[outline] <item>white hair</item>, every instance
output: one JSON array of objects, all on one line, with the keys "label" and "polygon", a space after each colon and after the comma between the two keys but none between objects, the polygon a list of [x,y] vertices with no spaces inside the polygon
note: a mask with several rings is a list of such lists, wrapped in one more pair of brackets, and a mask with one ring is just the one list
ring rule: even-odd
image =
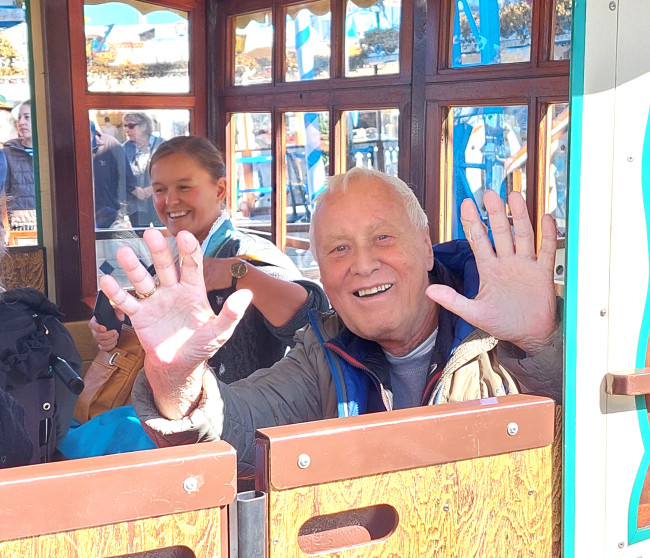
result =
[{"label": "white hair", "polygon": [[329,177],[325,188],[316,200],[316,206],[312,214],[311,225],[309,233],[310,243],[310,249],[314,258],[317,258],[315,247],[315,224],[322,207],[331,195],[337,192],[345,192],[354,184],[379,180],[385,184],[401,198],[404,208],[410,220],[416,229],[426,229],[428,225],[428,218],[414,193],[405,182],[400,179],[375,170],[358,167],[354,167],[345,173]]}]

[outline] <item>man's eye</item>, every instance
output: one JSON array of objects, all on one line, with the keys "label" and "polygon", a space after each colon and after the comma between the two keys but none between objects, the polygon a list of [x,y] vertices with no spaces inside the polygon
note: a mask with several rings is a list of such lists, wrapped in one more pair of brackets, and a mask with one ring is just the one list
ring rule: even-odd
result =
[{"label": "man's eye", "polygon": [[338,246],[334,248],[335,253],[336,252],[342,252],[346,250],[346,246]]},{"label": "man's eye", "polygon": [[385,240],[389,238],[389,235],[383,234],[378,236],[378,240]]}]

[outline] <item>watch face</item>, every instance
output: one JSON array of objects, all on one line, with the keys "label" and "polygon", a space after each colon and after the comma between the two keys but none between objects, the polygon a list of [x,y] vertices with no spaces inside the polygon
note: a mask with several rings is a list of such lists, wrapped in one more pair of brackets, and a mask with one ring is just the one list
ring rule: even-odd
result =
[{"label": "watch face", "polygon": [[231,272],[232,276],[236,278],[240,278],[247,274],[247,268],[245,263],[243,262],[235,262],[231,267]]}]

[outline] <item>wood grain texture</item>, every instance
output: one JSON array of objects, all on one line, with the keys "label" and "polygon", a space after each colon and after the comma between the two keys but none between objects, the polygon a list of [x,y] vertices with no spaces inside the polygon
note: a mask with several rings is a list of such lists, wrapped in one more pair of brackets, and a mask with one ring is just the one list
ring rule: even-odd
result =
[{"label": "wood grain texture", "polygon": [[555,434],[552,449],[552,547],[551,557],[555,558],[560,558],[562,554],[562,516],[563,494],[562,490],[563,486],[562,475],[563,449],[563,408],[560,404],[555,407]]},{"label": "wood grain texture", "polygon": [[552,446],[535,449],[324,484],[283,491],[270,490],[269,501],[270,556],[285,558],[307,556],[297,546],[297,537],[301,526],[311,517],[379,504],[393,505],[399,516],[399,524],[394,532],[383,540],[322,555],[350,558],[373,557],[413,557],[484,558],[519,557],[540,558],[552,555]]},{"label": "wood grain texture", "polygon": [[179,546],[189,548],[197,558],[207,558],[227,556],[228,542],[221,540],[221,522],[226,520],[224,507],[208,509],[91,528],[83,529],[4,542],[0,542],[0,555],[4,558],[40,558],[44,557],[95,558],[120,556],[135,553],[155,551],[159,549],[170,549],[169,551],[151,553],[152,558],[179,554],[178,549],[172,549]]},{"label": "wood grain texture", "polygon": [[45,279],[46,273],[44,248],[40,247],[13,247],[8,250],[6,255],[0,262],[0,281],[6,289],[25,287],[32,287],[46,294],[45,285]]}]

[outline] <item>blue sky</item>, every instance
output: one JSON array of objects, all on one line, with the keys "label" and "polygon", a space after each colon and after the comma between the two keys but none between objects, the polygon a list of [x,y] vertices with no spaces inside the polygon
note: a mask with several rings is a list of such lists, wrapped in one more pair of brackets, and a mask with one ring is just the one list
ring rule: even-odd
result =
[{"label": "blue sky", "polygon": [[[127,24],[138,24],[138,12],[132,7],[126,4],[117,2],[110,2],[110,3],[94,5],[85,5],[84,12],[88,25]],[[146,22],[150,24],[165,23],[173,23],[182,19],[176,14],[168,11],[166,11],[162,7],[160,11],[150,12],[146,17]]]}]

